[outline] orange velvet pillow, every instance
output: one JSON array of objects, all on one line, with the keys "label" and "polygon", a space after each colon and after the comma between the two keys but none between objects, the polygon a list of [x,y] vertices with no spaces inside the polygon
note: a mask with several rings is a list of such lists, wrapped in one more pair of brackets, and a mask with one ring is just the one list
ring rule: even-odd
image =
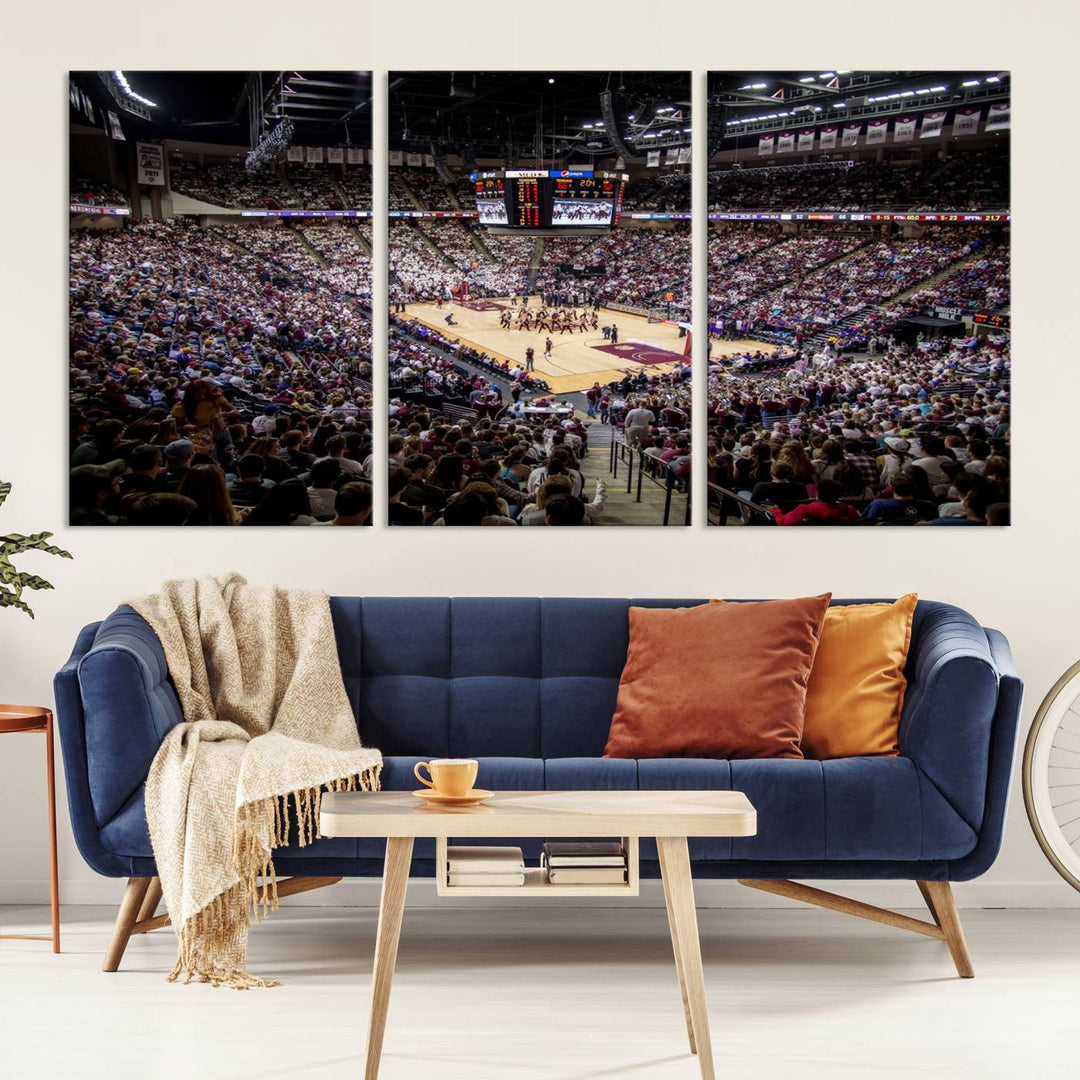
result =
[{"label": "orange velvet pillow", "polygon": [[737,758],[766,757],[799,758],[807,687],[830,594],[796,600],[736,603],[671,609],[630,607],[629,612],[629,646],[604,756],[616,758],[687,757]]},{"label": "orange velvet pillow", "polygon": [[904,674],[908,654],[917,595],[911,592],[892,603],[857,604],[831,607],[827,610],[807,690],[801,751],[807,758],[824,759],[852,756],[898,754],[898,730],[907,683]]}]

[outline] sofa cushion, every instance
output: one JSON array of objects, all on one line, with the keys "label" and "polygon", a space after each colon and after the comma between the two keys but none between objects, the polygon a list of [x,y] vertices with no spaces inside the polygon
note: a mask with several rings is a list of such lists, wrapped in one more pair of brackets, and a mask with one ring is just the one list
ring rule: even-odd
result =
[{"label": "sofa cushion", "polygon": [[830,595],[791,600],[710,605],[690,609],[652,610],[630,607],[630,641],[605,754],[611,757],[799,758],[807,685]]},{"label": "sofa cushion", "polygon": [[898,751],[898,731],[907,684],[904,674],[909,649],[917,597],[913,592],[890,604],[856,604],[832,607],[826,612],[820,643],[808,685],[802,748],[806,757],[821,759],[868,755],[896,755]]}]

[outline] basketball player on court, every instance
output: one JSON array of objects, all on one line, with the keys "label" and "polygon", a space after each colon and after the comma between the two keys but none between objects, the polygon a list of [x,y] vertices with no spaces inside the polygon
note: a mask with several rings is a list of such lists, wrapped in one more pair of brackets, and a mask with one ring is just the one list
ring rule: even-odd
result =
[{"label": "basketball player on court", "polygon": [[545,340],[544,356],[545,360],[550,360],[552,355],[553,343],[551,337],[549,336]]}]

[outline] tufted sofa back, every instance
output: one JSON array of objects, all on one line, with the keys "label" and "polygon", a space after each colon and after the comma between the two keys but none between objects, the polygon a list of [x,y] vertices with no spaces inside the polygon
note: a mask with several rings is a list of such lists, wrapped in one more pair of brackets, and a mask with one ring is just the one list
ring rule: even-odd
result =
[{"label": "tufted sofa back", "polygon": [[628,606],[696,606],[702,600],[671,600],[495,598],[377,598],[333,597],[331,603],[344,680],[357,714],[362,739],[388,755],[555,757],[600,756],[604,750],[628,643]]}]

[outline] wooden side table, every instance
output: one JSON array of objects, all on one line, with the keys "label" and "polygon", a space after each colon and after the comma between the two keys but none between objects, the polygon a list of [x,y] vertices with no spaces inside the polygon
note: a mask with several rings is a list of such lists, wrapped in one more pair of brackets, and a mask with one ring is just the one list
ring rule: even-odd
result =
[{"label": "wooden side table", "polygon": [[43,707],[0,704],[0,734],[13,733],[41,733],[45,735],[47,763],[47,784],[50,836],[51,874],[51,907],[52,929],[51,935],[0,934],[0,938],[13,939],[52,941],[54,953],[60,953],[59,907],[55,789],[53,735],[53,716],[50,710]]}]

